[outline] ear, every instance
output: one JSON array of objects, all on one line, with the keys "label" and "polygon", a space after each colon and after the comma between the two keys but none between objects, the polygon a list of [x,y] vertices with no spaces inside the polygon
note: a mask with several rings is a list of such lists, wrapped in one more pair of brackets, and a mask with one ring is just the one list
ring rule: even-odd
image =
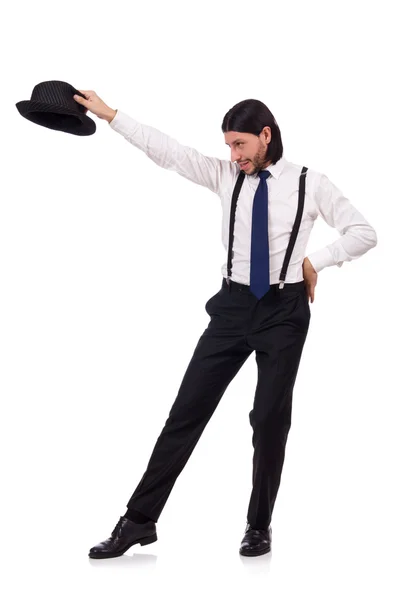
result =
[{"label": "ear", "polygon": [[269,144],[271,140],[271,129],[269,126],[265,126],[267,127],[264,127],[260,134],[261,140],[264,143]]}]

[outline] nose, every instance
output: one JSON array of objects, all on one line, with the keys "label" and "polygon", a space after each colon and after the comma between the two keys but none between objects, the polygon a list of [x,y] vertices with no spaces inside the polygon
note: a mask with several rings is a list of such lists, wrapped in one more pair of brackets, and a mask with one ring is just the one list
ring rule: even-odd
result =
[{"label": "nose", "polygon": [[231,162],[237,161],[241,161],[241,154],[237,151],[233,149],[231,151]]}]

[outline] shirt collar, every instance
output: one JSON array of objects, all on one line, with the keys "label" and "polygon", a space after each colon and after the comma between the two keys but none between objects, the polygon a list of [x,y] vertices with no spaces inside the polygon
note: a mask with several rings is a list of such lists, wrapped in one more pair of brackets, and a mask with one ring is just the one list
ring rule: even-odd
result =
[{"label": "shirt collar", "polygon": [[[276,163],[270,165],[266,168],[267,172],[268,170],[274,178],[279,179],[281,173],[286,165],[287,162],[285,158],[281,157]],[[258,178],[259,176],[257,172],[254,176],[254,177]]]}]

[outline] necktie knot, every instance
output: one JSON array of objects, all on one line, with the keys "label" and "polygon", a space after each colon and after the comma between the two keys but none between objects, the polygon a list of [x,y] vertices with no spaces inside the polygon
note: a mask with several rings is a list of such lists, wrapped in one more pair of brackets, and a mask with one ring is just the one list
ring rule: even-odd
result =
[{"label": "necktie knot", "polygon": [[266,170],[261,170],[263,171],[259,171],[259,176],[262,181],[265,181],[271,174],[270,172]]}]

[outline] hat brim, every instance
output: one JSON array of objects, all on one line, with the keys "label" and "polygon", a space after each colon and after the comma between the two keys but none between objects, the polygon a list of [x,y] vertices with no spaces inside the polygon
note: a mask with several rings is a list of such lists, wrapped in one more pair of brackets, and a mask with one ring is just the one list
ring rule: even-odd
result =
[{"label": "hat brim", "polygon": [[51,129],[82,136],[92,135],[96,130],[96,123],[91,118],[77,110],[75,111],[67,107],[34,101],[19,101],[16,106],[21,115],[32,122]]}]

